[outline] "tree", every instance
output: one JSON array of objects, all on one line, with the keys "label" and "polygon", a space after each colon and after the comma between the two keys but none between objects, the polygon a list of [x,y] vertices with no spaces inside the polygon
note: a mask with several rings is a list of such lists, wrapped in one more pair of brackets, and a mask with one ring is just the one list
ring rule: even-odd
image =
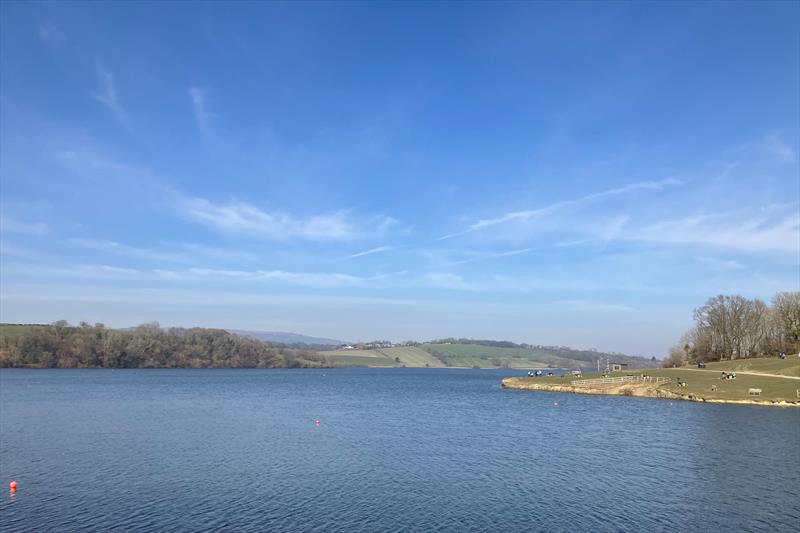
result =
[{"label": "tree", "polygon": [[800,353],[800,292],[782,292],[775,295],[773,299],[773,308],[775,312],[776,331],[779,347],[783,352]]},{"label": "tree", "polygon": [[759,299],[748,299],[738,295],[734,296],[719,295],[711,298],[702,306],[694,311],[695,326],[683,335],[678,346],[671,351],[668,361],[693,362],[775,355],[787,352],[800,353],[800,292],[781,292],[772,299],[772,308]]},{"label": "tree", "polygon": [[696,336],[701,337],[705,344],[703,355],[710,360],[729,359],[749,357],[757,354],[765,331],[765,322],[767,306],[759,300],[750,300],[738,295],[732,296],[720,295],[712,298],[694,312]]}]

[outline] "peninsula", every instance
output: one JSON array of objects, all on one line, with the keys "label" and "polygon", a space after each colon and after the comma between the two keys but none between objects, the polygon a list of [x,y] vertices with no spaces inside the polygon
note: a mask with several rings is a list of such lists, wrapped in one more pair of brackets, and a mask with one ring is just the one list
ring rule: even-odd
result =
[{"label": "peninsula", "polygon": [[[796,354],[785,359],[775,358],[759,358],[709,363],[703,368],[684,367],[665,369],[645,369],[611,373],[605,378],[599,374],[584,374],[579,378],[575,376],[511,377],[502,379],[502,387],[509,389],[590,394],[647,397],[714,403],[743,404],[800,407],[800,357]],[[734,373],[736,378],[726,378]]]}]

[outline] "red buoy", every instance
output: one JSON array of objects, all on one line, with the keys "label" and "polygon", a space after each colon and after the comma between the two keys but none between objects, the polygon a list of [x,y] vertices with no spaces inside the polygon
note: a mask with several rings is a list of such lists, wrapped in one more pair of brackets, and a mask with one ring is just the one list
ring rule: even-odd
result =
[{"label": "red buoy", "polygon": [[316,419],[315,421],[315,425],[318,426],[320,426],[321,422],[320,419]]},{"label": "red buoy", "polygon": [[11,481],[9,485],[10,490],[12,491],[16,491],[17,487],[17,482],[15,481]]}]

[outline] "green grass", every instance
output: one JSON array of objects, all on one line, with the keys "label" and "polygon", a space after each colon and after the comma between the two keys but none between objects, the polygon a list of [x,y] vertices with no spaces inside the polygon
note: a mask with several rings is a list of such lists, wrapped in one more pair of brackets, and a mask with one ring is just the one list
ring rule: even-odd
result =
[{"label": "green grass", "polygon": [[395,357],[399,357],[401,363],[411,367],[440,367],[444,366],[440,361],[427,352],[417,347],[397,347],[378,350],[393,360]]},{"label": "green grass", "polygon": [[[796,392],[800,387],[800,380],[768,376],[756,376],[737,373],[737,378],[733,380],[720,380],[720,371],[700,370],[685,367],[676,369],[653,369],[631,370],[623,372],[615,372],[611,376],[637,375],[641,373],[655,377],[672,377],[672,382],[660,387],[684,395],[691,394],[705,399],[738,400],[755,399],[765,401],[798,401]],[[762,393],[760,397],[753,397],[748,394],[748,388],[762,388]],[[584,374],[581,379],[591,379],[601,377],[596,374]],[[677,387],[677,378],[687,383],[687,387]],[[569,384],[572,378],[548,378],[552,380],[561,379]]]},{"label": "green grass", "polygon": [[31,329],[42,326],[43,325],[29,324],[0,324],[0,337],[7,338],[12,338],[20,336],[25,334],[31,331]]},{"label": "green grass", "polygon": [[[436,349],[444,347],[448,348],[447,354],[442,357],[447,362],[446,366],[441,360],[430,353],[419,347],[398,347],[370,350],[347,350],[325,351],[319,353],[327,358],[335,366],[389,366],[426,367],[433,368],[437,367],[494,368],[546,368],[547,364],[517,355],[523,350],[486,347],[482,347],[471,345],[428,345]],[[466,347],[465,353],[460,353],[458,347]],[[474,348],[489,348],[485,350],[478,350]],[[396,363],[395,358],[399,358],[400,362]],[[492,361],[501,363],[496,366]]]},{"label": "green grass", "polygon": [[[347,350],[325,351],[319,353],[327,358],[333,366],[390,366],[425,367],[444,367],[442,363],[425,351],[415,347],[397,347],[373,350]],[[395,358],[399,358],[401,362],[397,363]]]},{"label": "green grass", "polygon": [[389,361],[386,357],[378,357],[369,354],[363,355],[359,355],[367,352],[353,350],[357,354],[336,354],[324,353],[331,366],[395,366],[393,361]]},{"label": "green grass", "polygon": [[739,372],[746,371],[759,372],[780,375],[800,377],[800,358],[796,354],[783,359],[777,358],[759,358],[712,362],[706,364],[706,368],[710,370],[723,371],[734,371]]},{"label": "green grass", "polygon": [[[556,368],[561,367],[574,368],[580,365],[587,366],[591,363],[577,361],[556,356],[543,350],[522,348],[509,348],[488,346],[472,344],[426,344],[421,347],[433,350],[451,366],[490,368],[506,367],[511,368]],[[493,359],[501,361],[500,365],[491,364]]]}]

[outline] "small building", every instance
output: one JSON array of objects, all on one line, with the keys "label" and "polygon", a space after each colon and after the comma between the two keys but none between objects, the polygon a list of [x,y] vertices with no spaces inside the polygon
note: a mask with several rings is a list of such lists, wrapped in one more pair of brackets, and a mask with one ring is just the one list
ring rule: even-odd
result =
[{"label": "small building", "polygon": [[619,371],[627,370],[628,364],[626,363],[611,363],[610,366],[612,372]]}]

